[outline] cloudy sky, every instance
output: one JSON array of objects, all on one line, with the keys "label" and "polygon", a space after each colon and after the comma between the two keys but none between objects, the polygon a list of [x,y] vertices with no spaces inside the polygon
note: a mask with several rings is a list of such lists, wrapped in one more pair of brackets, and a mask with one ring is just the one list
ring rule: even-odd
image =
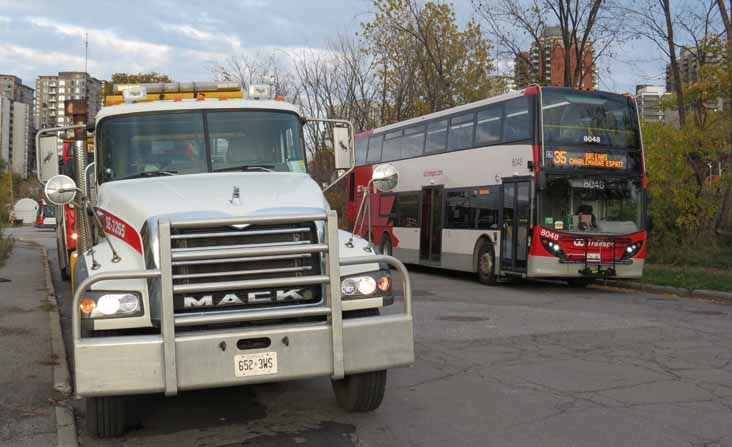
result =
[{"label": "cloudy sky", "polygon": [[[108,79],[113,72],[159,71],[179,81],[212,79],[211,64],[238,53],[249,53],[276,48],[295,50],[302,48],[321,48],[337,33],[354,33],[360,28],[359,23],[370,19],[371,0],[127,0],[123,1],[91,0],[0,0],[0,73],[15,74],[32,87],[38,75],[54,74],[59,71],[84,70],[84,34],[89,33],[88,70],[95,78]],[[602,89],[617,91],[632,91],[636,83],[661,83],[662,64],[656,59],[647,57],[651,48],[637,44],[618,50],[612,60],[604,60],[600,68]],[[454,0],[458,18],[463,23],[470,19],[472,12],[470,0]],[[499,66],[510,67],[507,60]]]}]

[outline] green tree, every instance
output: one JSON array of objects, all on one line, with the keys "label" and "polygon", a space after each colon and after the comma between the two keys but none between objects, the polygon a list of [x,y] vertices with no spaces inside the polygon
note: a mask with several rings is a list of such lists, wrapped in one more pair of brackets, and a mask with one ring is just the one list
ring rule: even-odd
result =
[{"label": "green tree", "polygon": [[452,4],[428,2],[421,5],[414,0],[374,0],[375,14],[372,21],[362,24],[362,32],[367,44],[366,51],[375,58],[379,68],[382,122],[387,123],[406,119],[484,98],[500,92],[503,83],[493,76],[494,65],[489,53],[491,46],[476,22],[471,21],[462,29],[458,26]]}]

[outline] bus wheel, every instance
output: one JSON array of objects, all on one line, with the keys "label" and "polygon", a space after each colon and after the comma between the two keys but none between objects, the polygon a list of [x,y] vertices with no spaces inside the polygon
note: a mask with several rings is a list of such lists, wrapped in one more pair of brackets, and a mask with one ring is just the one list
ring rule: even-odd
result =
[{"label": "bus wheel", "polygon": [[392,243],[388,234],[384,234],[382,237],[381,248],[381,254],[389,256],[393,256],[393,252]]},{"label": "bus wheel", "polygon": [[478,278],[481,283],[491,285],[497,284],[497,280],[495,272],[495,258],[492,245],[488,240],[484,240],[478,249],[477,258],[477,268]]},{"label": "bus wheel", "polygon": [[99,438],[119,437],[126,431],[126,406],[125,397],[114,396],[112,397],[92,397],[86,398],[86,419],[87,431],[92,435]]}]

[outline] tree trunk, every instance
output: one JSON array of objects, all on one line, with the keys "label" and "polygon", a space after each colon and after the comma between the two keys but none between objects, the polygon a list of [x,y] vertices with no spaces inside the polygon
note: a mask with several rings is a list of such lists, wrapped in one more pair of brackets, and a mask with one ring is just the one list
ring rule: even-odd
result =
[{"label": "tree trunk", "polygon": [[676,99],[679,116],[680,125],[683,129],[686,121],[685,105],[683,87],[681,81],[680,70],[678,64],[676,53],[676,46],[674,41],[673,26],[673,21],[670,9],[670,0],[659,0],[664,12],[667,31],[667,41],[669,49],[670,61]]}]

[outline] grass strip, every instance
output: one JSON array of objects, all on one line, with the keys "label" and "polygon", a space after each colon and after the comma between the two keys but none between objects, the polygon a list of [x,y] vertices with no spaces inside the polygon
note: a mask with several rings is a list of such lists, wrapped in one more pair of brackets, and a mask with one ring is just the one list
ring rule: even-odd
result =
[{"label": "grass strip", "polygon": [[644,270],[642,282],[647,284],[651,284],[696,290],[701,289],[714,290],[732,292],[732,271],[721,269],[708,269],[696,267],[677,267],[658,265],[647,265]]}]

